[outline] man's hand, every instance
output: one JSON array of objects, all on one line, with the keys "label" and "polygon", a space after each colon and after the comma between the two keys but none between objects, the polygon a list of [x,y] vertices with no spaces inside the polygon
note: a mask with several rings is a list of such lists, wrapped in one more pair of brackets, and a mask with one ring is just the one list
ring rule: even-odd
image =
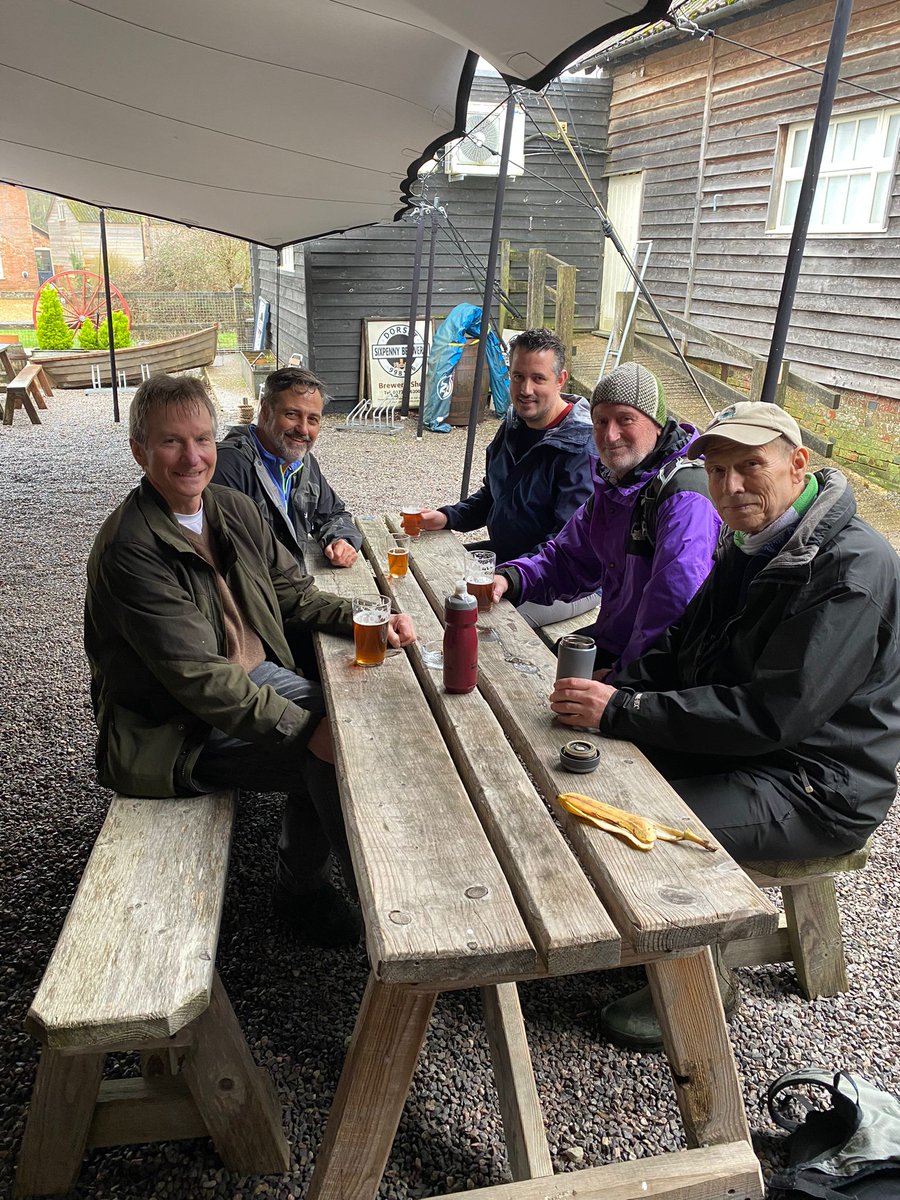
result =
[{"label": "man's hand", "polygon": [[556,681],[554,689],[550,696],[550,707],[562,724],[593,729],[597,729],[608,702],[617,689],[598,681],[573,678],[565,678]]},{"label": "man's hand", "polygon": [[493,581],[492,602],[497,603],[507,591],[509,587],[509,582],[506,577],[499,575],[495,575]]},{"label": "man's hand", "polygon": [[421,514],[421,529],[428,531],[434,531],[443,529],[447,526],[448,518],[446,513],[436,510],[424,509]]},{"label": "man's hand", "polygon": [[416,641],[416,635],[412,618],[406,614],[393,614],[390,618],[388,624],[388,642],[393,647],[400,647],[410,645]]},{"label": "man's hand", "polygon": [[346,539],[338,538],[327,545],[324,550],[325,555],[336,567],[349,567],[353,565],[358,557],[358,552]]}]

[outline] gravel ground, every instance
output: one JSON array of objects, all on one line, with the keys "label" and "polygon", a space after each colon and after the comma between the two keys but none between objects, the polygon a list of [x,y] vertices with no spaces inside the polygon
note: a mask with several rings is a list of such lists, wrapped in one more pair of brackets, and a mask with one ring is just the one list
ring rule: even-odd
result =
[{"label": "gravel ground", "polygon": [[[0,1130],[0,1194],[8,1195],[38,1053],[21,1027],[110,799],[94,782],[91,757],[94,741],[81,639],[84,564],[99,524],[138,479],[123,427],[111,424],[109,394],[57,393],[34,429],[21,416],[0,434],[0,519],[4,531],[0,583],[5,630],[0,657],[5,700],[0,731],[0,885],[3,889],[0,919],[0,1075],[5,1081]],[[265,796],[246,801],[238,821],[219,952],[223,980],[257,1061],[271,1073],[283,1102],[294,1170],[284,1177],[242,1178],[225,1172],[207,1140],[90,1152],[73,1196],[98,1199],[300,1197],[305,1191],[366,977],[364,953],[303,949],[281,933],[268,916],[268,891],[279,809],[278,797]],[[810,1063],[845,1067],[900,1093],[897,933],[898,815],[896,808],[876,840],[871,866],[857,878],[839,881],[851,985],[846,996],[809,1003],[800,998],[791,968],[743,969],[743,1006],[730,1026],[755,1144],[766,1169],[776,1160],[780,1139],[761,1107],[765,1086],[782,1071]],[[520,986],[554,1163],[558,1171],[654,1154],[684,1145],[679,1118],[664,1059],[658,1054],[627,1053],[608,1046],[595,1034],[595,1007],[635,986],[637,971],[619,971]],[[507,1164],[477,993],[448,993],[440,999],[382,1187],[383,1197],[418,1197],[505,1181]],[[413,496],[433,503],[456,495],[464,434],[388,437],[335,432],[335,413],[316,449],[329,476],[357,513],[380,513]],[[233,418],[241,389],[227,365],[213,374],[226,421]],[[489,420],[479,429],[478,469],[494,423]],[[125,1057],[115,1064],[121,1074],[134,1072],[134,1062]]]}]

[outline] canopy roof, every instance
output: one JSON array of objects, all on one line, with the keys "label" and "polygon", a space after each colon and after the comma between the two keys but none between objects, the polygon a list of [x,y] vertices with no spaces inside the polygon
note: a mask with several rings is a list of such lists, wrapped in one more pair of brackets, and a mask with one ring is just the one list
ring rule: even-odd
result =
[{"label": "canopy roof", "polygon": [[619,31],[662,16],[670,0],[568,0],[549,7],[545,0],[372,0],[364,6],[341,0],[18,0],[4,0],[0,46],[0,179],[98,205],[158,216],[276,247],[388,218],[404,208],[418,168],[443,142],[464,132],[467,98],[478,55],[509,80],[539,89],[577,57]]}]

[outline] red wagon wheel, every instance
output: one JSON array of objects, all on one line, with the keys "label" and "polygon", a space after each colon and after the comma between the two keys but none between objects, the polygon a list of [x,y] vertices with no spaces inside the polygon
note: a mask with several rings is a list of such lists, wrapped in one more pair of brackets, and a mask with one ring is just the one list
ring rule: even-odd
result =
[{"label": "red wagon wheel", "polygon": [[[99,275],[86,270],[70,270],[55,274],[37,290],[33,304],[33,322],[36,326],[40,295],[44,287],[53,286],[59,294],[66,324],[76,332],[88,316],[96,326],[107,319],[104,279]],[[124,310],[130,321],[131,315],[127,302],[118,288],[111,284],[110,288],[113,310]]]}]

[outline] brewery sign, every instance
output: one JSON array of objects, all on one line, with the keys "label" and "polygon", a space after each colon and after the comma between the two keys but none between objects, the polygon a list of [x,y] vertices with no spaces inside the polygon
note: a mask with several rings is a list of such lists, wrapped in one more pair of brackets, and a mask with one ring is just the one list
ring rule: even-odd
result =
[{"label": "brewery sign", "polygon": [[[366,387],[364,393],[373,406],[399,404],[402,399],[409,334],[409,321],[390,321],[365,319],[365,345]],[[410,386],[410,402],[418,405],[421,387],[421,373],[426,323],[417,320]]]}]

